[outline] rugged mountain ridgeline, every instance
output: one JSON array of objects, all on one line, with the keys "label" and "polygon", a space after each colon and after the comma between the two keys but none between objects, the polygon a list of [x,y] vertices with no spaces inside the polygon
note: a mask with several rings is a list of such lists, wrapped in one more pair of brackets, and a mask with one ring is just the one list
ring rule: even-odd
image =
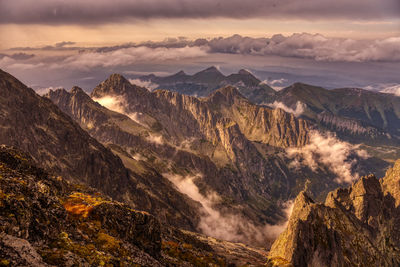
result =
[{"label": "rugged mountain ridgeline", "polygon": [[0,146],[0,266],[168,266],[228,266],[243,265],[249,262],[260,265],[265,262],[265,252],[261,250],[251,249],[243,245],[209,239],[203,236],[162,226],[154,217],[147,213],[134,210],[128,205],[113,201],[108,197],[88,187],[71,183],[59,176],[50,175],[36,164],[30,155],[6,146]]},{"label": "rugged mountain ridgeline", "polygon": [[324,204],[316,203],[304,192],[300,193],[295,202],[293,211],[286,230],[282,233],[272,246],[270,253],[269,266],[395,266],[400,266],[400,232],[399,228],[400,218],[399,208],[400,198],[400,161],[397,161],[393,168],[388,171],[385,177],[379,180],[372,175],[363,177],[348,188],[340,188],[328,194]]},{"label": "rugged mountain ridgeline", "polygon": [[[42,167],[54,173],[76,182],[83,183],[96,188],[115,199],[155,214],[164,221],[170,221],[171,224],[195,231],[199,217],[196,211],[197,204],[190,199],[173,188],[172,184],[153,169],[149,167],[146,172],[133,172],[126,169],[121,159],[93,138],[75,122],[48,99],[40,96],[7,73],[0,71],[0,143],[16,147],[29,152]],[[152,189],[156,187],[159,191]]]},{"label": "rugged mountain ridgeline", "polygon": [[[284,220],[281,203],[296,196],[309,178],[312,182],[310,188],[315,195],[322,196],[338,185],[334,181],[335,175],[328,170],[322,168],[312,171],[305,166],[295,170],[287,167],[291,160],[286,157],[285,147],[299,147],[307,143],[310,126],[307,122],[281,110],[253,105],[240,94],[238,90],[230,86],[224,87],[205,98],[197,98],[168,91],[158,90],[151,92],[144,88],[133,85],[120,75],[115,74],[95,88],[91,95],[93,100],[80,89],[74,88],[69,92],[62,89],[48,92],[47,96],[65,112],[73,118],[94,137],[114,150],[123,160],[126,166],[135,172],[143,171],[150,166],[166,177],[174,177],[179,182],[190,176],[201,194],[209,195],[216,191],[220,199],[212,203],[215,209],[224,214],[239,214],[253,224],[261,226],[267,223],[278,223]],[[128,115],[124,116],[99,105],[94,99],[104,104],[112,102],[113,108]]]},{"label": "rugged mountain ridgeline", "polygon": [[162,77],[155,76],[154,74],[140,77],[140,80],[154,83],[157,89],[165,89],[177,92],[183,94],[202,97],[206,97],[216,90],[229,85],[237,87],[244,96],[254,103],[260,103],[264,101],[264,99],[268,98],[274,95],[275,91],[266,84],[263,83],[247,70],[242,69],[237,73],[226,76],[221,73],[215,66],[208,68],[193,75],[189,75],[182,71],[170,76]]},{"label": "rugged mountain ridgeline", "polygon": [[400,152],[397,148],[399,144],[400,114],[400,98],[394,95],[374,92],[355,88],[345,88],[329,90],[319,87],[300,83],[296,83],[280,91],[257,89],[261,87],[268,87],[246,70],[242,70],[237,74],[225,76],[214,67],[212,67],[193,75],[188,75],[181,71],[174,75],[165,77],[158,77],[154,75],[143,76],[139,79],[157,84],[159,89],[165,89],[189,95],[207,96],[224,85],[232,85],[237,87],[242,94],[254,103],[275,106],[282,104],[288,107],[287,111],[297,111],[296,115],[311,121],[317,125],[319,129],[333,131],[342,139],[356,144],[363,143],[365,148],[372,154],[391,162],[400,157]]}]

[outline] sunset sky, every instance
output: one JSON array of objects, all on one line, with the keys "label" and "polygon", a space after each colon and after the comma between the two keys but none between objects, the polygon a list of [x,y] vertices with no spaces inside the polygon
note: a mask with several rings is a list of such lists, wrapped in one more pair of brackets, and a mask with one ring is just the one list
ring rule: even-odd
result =
[{"label": "sunset sky", "polygon": [[0,67],[16,76],[37,90],[52,87],[78,85],[89,91],[97,83],[113,72],[119,72],[131,78],[153,72],[165,75],[184,69],[189,74],[211,65],[217,65],[225,75],[241,68],[249,68],[261,79],[274,78],[287,80],[276,87],[281,87],[298,80],[328,87],[355,86],[378,90],[388,86],[398,86],[400,82],[400,2],[396,0],[229,0],[136,0],[132,1],[124,0],[0,0]]}]

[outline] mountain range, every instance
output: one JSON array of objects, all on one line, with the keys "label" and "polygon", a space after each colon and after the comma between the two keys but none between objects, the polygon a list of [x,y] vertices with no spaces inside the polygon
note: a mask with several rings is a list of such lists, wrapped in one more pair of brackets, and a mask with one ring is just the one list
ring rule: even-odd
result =
[{"label": "mountain range", "polygon": [[150,82],[154,84],[155,89],[165,89],[177,92],[183,94],[191,95],[201,97],[205,97],[209,95],[214,91],[222,87],[229,85],[236,86],[244,96],[254,103],[259,103],[270,96],[274,95],[274,89],[262,82],[257,78],[248,70],[242,69],[237,73],[226,76],[219,71],[216,67],[212,66],[192,75],[187,74],[182,70],[170,76],[160,77],[153,74],[145,76],[139,77],[139,80]]},{"label": "mountain range", "polygon": [[[313,180],[310,189],[316,197],[320,198],[337,186],[334,173],[325,167],[312,170],[305,165],[295,169],[288,167],[292,159],[287,156],[285,149],[292,147],[302,147],[308,142],[311,125],[305,121],[281,110],[257,106],[245,99],[237,89],[231,86],[224,87],[202,99],[173,92],[158,90],[151,92],[144,88],[133,85],[122,76],[114,74],[94,88],[90,97],[79,88],[74,88],[69,92],[62,89],[51,91],[46,95],[66,113],[74,119],[95,138],[112,149],[133,172],[143,171],[150,166],[177,186],[188,187],[193,182],[193,192],[187,192],[184,188],[179,191],[193,198],[196,191],[214,195],[216,199],[194,199],[204,207],[211,201],[211,208],[219,212],[224,216],[240,216],[240,223],[233,223],[231,227],[236,237],[232,240],[260,244],[271,239],[269,235],[253,237],[259,231],[236,235],[249,225],[259,228],[267,224],[278,224],[285,220],[283,209],[284,202],[296,196],[302,189],[308,180]],[[208,234],[224,238],[233,234],[214,232],[203,225],[206,219],[194,217],[186,226],[180,218],[180,226],[192,230],[199,229]],[[127,116],[115,113],[100,105],[96,101],[121,112]],[[208,224],[215,225],[218,218],[210,217]],[[176,209],[183,208],[182,214],[187,212],[187,207],[174,205]],[[371,168],[355,166],[367,173]],[[199,210],[192,206],[191,210]],[[157,189],[162,192],[161,186]]]},{"label": "mountain range", "polygon": [[345,266],[369,264],[389,266],[398,264],[397,219],[399,162],[381,180],[370,174],[381,176],[397,158],[399,99],[393,96],[356,89],[327,89],[298,83],[276,92],[245,70],[226,76],[212,67],[193,75],[181,72],[169,77],[146,76],[142,79],[158,84],[160,89],[151,90],[135,85],[119,74],[113,74],[94,88],[90,95],[79,88],[50,90],[45,96],[40,96],[6,72],[0,71],[0,143],[5,145],[0,148],[0,224],[1,234],[0,263],[43,266],[54,265],[70,266],[111,264],[155,266],[223,266],[248,264],[274,266]]},{"label": "mountain range", "polygon": [[281,103],[294,112],[296,108],[300,109],[299,116],[303,116],[311,120],[351,141],[358,142],[368,139],[372,142],[388,143],[398,145],[399,122],[400,114],[398,109],[399,97],[389,94],[374,92],[357,88],[344,88],[328,90],[321,87],[298,83],[294,84],[279,91],[275,91],[248,71],[242,69],[236,74],[224,75],[215,67],[210,67],[193,75],[188,75],[182,71],[170,76],[160,77],[153,75],[142,76],[138,80],[153,82],[155,88],[174,91],[184,94],[203,97],[224,86],[229,85],[235,86],[247,99],[256,104],[271,105]]}]

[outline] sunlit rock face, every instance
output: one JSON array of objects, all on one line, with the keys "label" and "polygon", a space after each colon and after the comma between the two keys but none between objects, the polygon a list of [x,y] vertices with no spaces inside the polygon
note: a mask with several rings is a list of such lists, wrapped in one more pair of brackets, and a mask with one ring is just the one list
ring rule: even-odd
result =
[{"label": "sunlit rock face", "polygon": [[316,203],[309,198],[305,192],[300,193],[295,202],[293,211],[287,228],[274,243],[271,249],[269,264],[273,266],[279,266],[280,262],[285,262],[294,266],[350,266],[354,265],[367,266],[397,266],[400,262],[400,255],[399,251],[400,243],[400,232],[397,226],[400,221],[399,206],[400,160],[394,165],[380,181],[373,175],[363,177],[348,188],[340,188],[328,194],[324,204]]}]

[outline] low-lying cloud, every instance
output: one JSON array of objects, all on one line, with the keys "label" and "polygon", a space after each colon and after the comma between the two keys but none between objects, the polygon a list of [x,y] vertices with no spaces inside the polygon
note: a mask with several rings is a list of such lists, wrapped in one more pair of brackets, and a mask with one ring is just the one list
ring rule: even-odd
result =
[{"label": "low-lying cloud", "polygon": [[163,142],[163,137],[160,135],[156,135],[150,134],[147,138],[146,136],[146,140],[150,142],[156,144],[161,145],[165,142]]},{"label": "low-lying cloud", "polygon": [[294,109],[287,106],[283,103],[281,102],[275,101],[271,104],[268,104],[266,105],[274,109],[279,108],[285,111],[285,112],[294,114],[297,118],[298,117],[303,114],[304,110],[305,112],[306,105],[303,103],[299,101],[297,101],[296,106]]},{"label": "low-lying cloud", "polygon": [[383,85],[379,91],[379,92],[383,93],[392,94],[398,96],[400,96],[400,84],[385,84],[387,85]]},{"label": "low-lying cloud", "polygon": [[[201,178],[201,175],[183,177],[179,175],[166,173],[162,175],[168,179],[177,187],[180,192],[185,194],[202,205],[202,210],[201,219],[198,227],[201,232],[207,235],[224,240],[235,242],[239,242],[256,245],[264,246],[271,243],[285,228],[287,224],[287,220],[277,225],[256,225],[241,215],[225,212],[223,213],[214,207],[222,200],[216,192],[207,192],[206,196],[202,195],[194,182],[195,179]],[[293,205],[293,200],[282,204],[283,211],[287,219],[289,218]]]},{"label": "low-lying cloud", "polygon": [[147,88],[149,91],[153,91],[155,89],[159,87],[159,85],[150,81],[143,80],[139,79],[129,79],[130,83],[138,86]]},{"label": "low-lying cloud", "polygon": [[101,105],[105,107],[110,110],[123,114],[127,116],[132,120],[139,124],[143,124],[142,123],[139,118],[139,114],[135,112],[126,112],[127,108],[126,109],[127,105],[125,98],[121,96],[103,96],[105,97],[97,98],[93,98],[93,100],[97,102]]},{"label": "low-lying cloud", "polygon": [[293,159],[293,160],[289,167],[297,168],[301,165],[308,166],[311,170],[315,171],[322,166],[328,168],[330,172],[334,173],[336,176],[335,181],[338,183],[351,183],[359,178],[359,174],[354,172],[353,173],[353,168],[357,162],[357,159],[352,156],[356,155],[360,158],[368,158],[368,155],[366,151],[359,149],[359,146],[356,146],[338,139],[331,133],[325,133],[323,134],[317,131],[312,131],[310,134],[310,140],[308,144],[300,148],[289,148],[286,150],[288,157]]}]

